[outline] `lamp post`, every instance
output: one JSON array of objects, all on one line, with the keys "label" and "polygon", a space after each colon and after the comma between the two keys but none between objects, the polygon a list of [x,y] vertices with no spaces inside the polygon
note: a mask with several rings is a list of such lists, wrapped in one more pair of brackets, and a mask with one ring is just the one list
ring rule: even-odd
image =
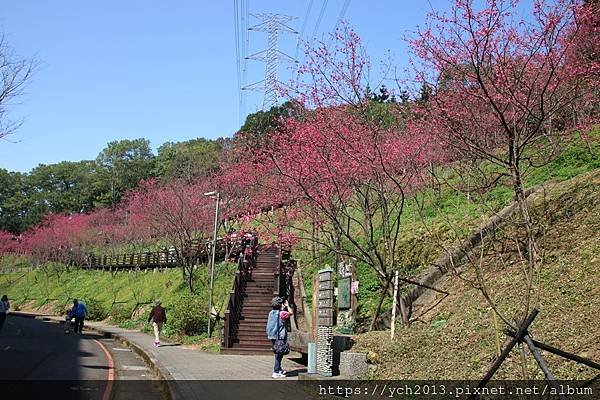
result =
[{"label": "lamp post", "polygon": [[209,300],[208,315],[208,336],[211,337],[212,298],[213,294],[214,277],[215,261],[216,245],[218,222],[219,209],[220,197],[220,193],[215,191],[211,191],[213,192],[204,193],[205,196],[212,197],[216,197],[216,203],[214,225],[212,245],[211,265],[210,274]]}]

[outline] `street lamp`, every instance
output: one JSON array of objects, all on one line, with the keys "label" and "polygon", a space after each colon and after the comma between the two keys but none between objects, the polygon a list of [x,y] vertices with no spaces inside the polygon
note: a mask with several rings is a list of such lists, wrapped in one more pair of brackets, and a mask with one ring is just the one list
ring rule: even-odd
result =
[{"label": "street lamp", "polygon": [[214,225],[212,245],[211,265],[210,276],[209,298],[208,317],[208,337],[211,337],[212,298],[213,293],[214,279],[215,260],[216,246],[217,233],[218,223],[219,207],[220,199],[220,193],[216,191],[212,191],[210,192],[204,193],[204,196],[216,198],[216,203]]}]

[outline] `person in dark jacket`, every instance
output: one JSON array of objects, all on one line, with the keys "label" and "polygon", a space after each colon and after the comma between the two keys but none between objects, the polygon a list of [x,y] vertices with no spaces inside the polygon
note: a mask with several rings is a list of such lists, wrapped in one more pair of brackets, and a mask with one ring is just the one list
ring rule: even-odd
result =
[{"label": "person in dark jacket", "polygon": [[0,301],[0,329],[1,329],[6,319],[10,309],[10,303],[7,295],[3,295]]},{"label": "person in dark jacket", "polygon": [[155,339],[154,343],[155,347],[160,347],[160,333],[162,330],[163,325],[167,322],[166,312],[164,308],[161,306],[161,302],[158,300],[156,300],[148,318],[148,322],[152,322],[153,327],[154,331]]}]

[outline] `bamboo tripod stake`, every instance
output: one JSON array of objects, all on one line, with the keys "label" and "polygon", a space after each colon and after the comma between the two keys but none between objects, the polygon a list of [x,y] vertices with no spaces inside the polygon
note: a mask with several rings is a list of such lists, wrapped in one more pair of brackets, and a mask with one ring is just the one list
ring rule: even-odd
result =
[{"label": "bamboo tripod stake", "polygon": [[396,269],[395,273],[394,282],[394,286],[393,305],[392,310],[391,331],[391,338],[393,341],[395,334],[396,312],[397,307],[398,287],[398,272]]}]

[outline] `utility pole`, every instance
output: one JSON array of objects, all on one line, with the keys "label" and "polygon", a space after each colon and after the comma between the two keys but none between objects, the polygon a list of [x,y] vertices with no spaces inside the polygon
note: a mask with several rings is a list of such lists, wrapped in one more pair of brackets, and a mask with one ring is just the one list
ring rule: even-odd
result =
[{"label": "utility pole", "polygon": [[208,315],[208,337],[211,337],[212,300],[213,295],[214,277],[215,264],[216,244],[217,239],[218,219],[219,213],[220,193],[215,191],[212,192],[204,193],[205,196],[210,197],[215,197],[216,199],[215,215],[212,245],[211,265],[210,272],[209,302]]}]

